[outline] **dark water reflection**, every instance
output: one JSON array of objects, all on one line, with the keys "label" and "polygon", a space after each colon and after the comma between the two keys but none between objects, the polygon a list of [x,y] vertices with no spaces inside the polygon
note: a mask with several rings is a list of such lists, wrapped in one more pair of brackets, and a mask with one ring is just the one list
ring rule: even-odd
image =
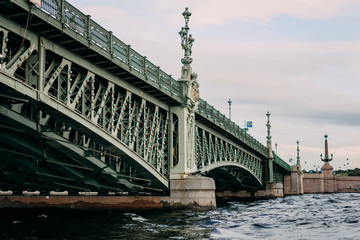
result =
[{"label": "dark water reflection", "polygon": [[139,213],[100,212],[93,213],[55,212],[44,210],[21,212],[8,212],[0,211],[0,239],[260,239],[318,239],[322,238],[335,239],[360,239],[360,194],[328,194],[324,195],[314,195],[292,196],[270,200],[263,200],[251,202],[228,202],[214,211],[202,212],[187,211]]}]

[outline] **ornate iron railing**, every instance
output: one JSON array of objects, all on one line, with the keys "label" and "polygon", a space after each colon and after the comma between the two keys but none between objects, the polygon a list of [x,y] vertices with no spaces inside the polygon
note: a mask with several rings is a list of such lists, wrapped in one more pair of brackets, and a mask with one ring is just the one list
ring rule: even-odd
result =
[{"label": "ornate iron railing", "polygon": [[198,113],[205,118],[210,120],[216,124],[217,125],[226,130],[235,136],[240,139],[249,146],[256,150],[265,156],[268,156],[267,148],[262,144],[254,138],[243,129],[233,122],[223,114],[205,101],[201,99],[199,99]]},{"label": "ornate iron railing", "polygon": [[291,166],[288,164],[282,159],[277,155],[274,152],[274,160],[276,164],[277,164],[286,170],[290,172],[291,170]]}]

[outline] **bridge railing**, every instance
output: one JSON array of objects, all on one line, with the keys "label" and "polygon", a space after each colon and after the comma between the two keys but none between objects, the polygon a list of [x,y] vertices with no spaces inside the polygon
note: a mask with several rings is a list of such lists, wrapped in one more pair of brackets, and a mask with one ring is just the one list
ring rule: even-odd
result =
[{"label": "bridge railing", "polygon": [[274,158],[275,163],[276,163],[283,168],[289,171],[290,173],[291,169],[291,166],[288,164],[277,155],[273,152]]},{"label": "bridge railing", "polygon": [[248,145],[264,155],[264,156],[268,156],[268,152],[266,147],[254,138],[243,129],[233,122],[223,114],[212,106],[202,99],[201,100],[200,98],[197,112],[204,117],[215,123],[217,125],[231,133],[240,139]]},{"label": "bridge railing", "polygon": [[64,0],[43,0],[40,9],[55,19],[65,27],[79,34],[78,38],[82,38],[92,44],[97,46],[108,54],[113,58],[117,59],[124,64],[128,66],[130,70],[134,70],[139,74],[143,76],[143,80],[153,86],[180,101],[181,91],[181,85],[170,75],[161,70],[159,67],[152,63],[144,56],[140,54],[113,35],[112,32],[107,30],[91,19],[89,15],[86,15]]}]

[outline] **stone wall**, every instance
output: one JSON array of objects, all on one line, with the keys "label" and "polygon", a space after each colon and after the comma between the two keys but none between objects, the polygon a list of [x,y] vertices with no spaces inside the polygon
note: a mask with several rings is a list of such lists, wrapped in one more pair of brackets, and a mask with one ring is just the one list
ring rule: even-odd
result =
[{"label": "stone wall", "polygon": [[337,176],[333,175],[331,170],[331,175],[329,170],[326,170],[319,174],[304,174],[303,181],[304,189],[304,193],[326,193],[349,192],[355,192],[359,190],[360,186],[360,177],[341,176]]},{"label": "stone wall", "polygon": [[360,177],[338,176],[333,175],[333,167],[328,163],[330,162],[325,162],[322,168],[322,172],[320,173],[308,174],[310,173],[303,174],[300,170],[302,166],[293,166],[292,171],[290,175],[284,177],[284,195],[292,195],[318,193],[326,193],[349,192],[359,192],[360,186]]},{"label": "stone wall", "polygon": [[324,193],[324,178],[322,173],[318,174],[304,174],[303,177],[303,185],[304,193]]},{"label": "stone wall", "polygon": [[342,176],[336,176],[337,193],[338,192],[354,192],[359,191],[360,187],[360,177]]}]

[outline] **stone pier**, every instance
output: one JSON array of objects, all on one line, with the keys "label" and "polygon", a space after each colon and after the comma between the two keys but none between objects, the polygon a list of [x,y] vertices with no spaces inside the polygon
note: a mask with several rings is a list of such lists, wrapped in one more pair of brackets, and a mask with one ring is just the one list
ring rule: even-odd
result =
[{"label": "stone pier", "polygon": [[300,195],[304,193],[304,185],[303,178],[304,176],[301,170],[301,166],[299,165],[295,165],[297,166],[292,166],[292,170],[290,176],[284,176],[284,195]]},{"label": "stone pier", "polygon": [[180,180],[170,180],[170,196],[169,207],[172,209],[184,209],[201,210],[216,209],[215,187],[215,183],[213,179],[205,177],[194,175],[196,176],[188,176],[187,178]]}]

